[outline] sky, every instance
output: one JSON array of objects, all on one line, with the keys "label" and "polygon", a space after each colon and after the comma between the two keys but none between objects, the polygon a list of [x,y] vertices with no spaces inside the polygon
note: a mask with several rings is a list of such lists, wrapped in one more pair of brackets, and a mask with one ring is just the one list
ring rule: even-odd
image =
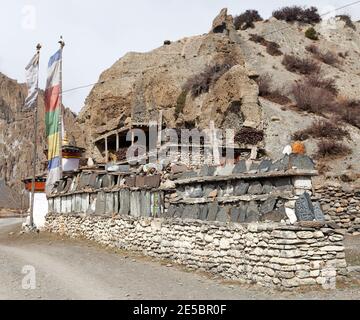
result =
[{"label": "sky", "polygon": [[[253,0],[251,2],[240,0],[87,0],[0,0],[0,72],[20,82],[25,82],[24,69],[35,52],[36,43],[42,43],[40,70],[40,87],[44,89],[46,77],[46,68],[49,57],[57,50],[59,38],[62,34],[66,43],[63,58],[63,89],[66,90],[96,82],[102,72],[108,68],[129,51],[146,52],[161,46],[164,40],[176,40],[189,36],[206,33],[210,30],[213,19],[224,6],[228,8],[230,14],[236,15],[248,9],[257,9],[264,18],[270,17],[273,10],[288,5],[318,6],[320,12],[324,13],[356,1],[354,0],[325,0],[309,1]],[[64,93],[63,103],[75,112],[80,111],[92,87]],[[354,20],[360,20],[360,3],[339,11],[335,14],[350,14]]]}]

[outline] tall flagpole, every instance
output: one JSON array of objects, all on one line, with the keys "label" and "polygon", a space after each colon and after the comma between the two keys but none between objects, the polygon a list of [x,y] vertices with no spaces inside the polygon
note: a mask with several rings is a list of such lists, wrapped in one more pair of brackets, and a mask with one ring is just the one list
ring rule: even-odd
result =
[{"label": "tall flagpole", "polygon": [[60,106],[59,126],[60,130],[59,131],[59,148],[60,168],[60,178],[62,178],[63,174],[63,170],[62,159],[63,161],[62,154],[62,150],[63,130],[63,113],[62,94],[63,90],[62,81],[62,66],[63,48],[65,47],[65,43],[62,36],[61,36],[59,41],[61,53],[60,68],[60,102],[59,100]]},{"label": "tall flagpole", "polygon": [[[33,164],[33,174],[32,178],[31,195],[30,220],[30,227],[34,227],[34,209],[35,187],[36,174],[37,154],[37,147],[38,125],[38,95],[36,100],[36,104],[34,112],[34,137]],[[39,69],[39,64],[40,56],[41,45],[39,43],[36,48],[37,49],[38,59],[38,67]],[[39,92],[39,76],[37,76],[36,90],[38,94]]]}]

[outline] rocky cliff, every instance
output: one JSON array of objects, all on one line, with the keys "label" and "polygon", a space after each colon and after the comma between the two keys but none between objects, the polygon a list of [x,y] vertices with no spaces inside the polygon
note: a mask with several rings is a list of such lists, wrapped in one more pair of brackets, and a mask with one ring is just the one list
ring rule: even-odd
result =
[{"label": "rocky cliff", "polygon": [[[29,111],[23,110],[24,101],[27,93],[25,84],[20,84],[0,73],[0,179],[4,179],[13,190],[20,192],[23,187],[21,180],[32,175],[33,142],[34,126],[34,115],[33,110]],[[38,155],[37,170],[39,174],[44,172],[45,168],[46,157],[43,150],[46,145],[45,128],[45,122],[44,117],[45,113],[44,104],[44,95],[42,91],[39,98],[38,137]],[[79,128],[75,122],[75,115],[68,109],[65,110],[65,125],[70,139],[81,144],[82,140],[82,135]]]},{"label": "rocky cliff", "polygon": [[[211,120],[219,128],[225,127],[239,130],[245,120],[258,128],[262,127],[261,109],[258,103],[258,86],[252,78],[253,74],[246,66],[239,41],[239,37],[236,33],[231,16],[227,15],[227,11],[223,10],[215,20],[213,27],[208,34],[183,39],[173,42],[166,42],[163,46],[148,53],[128,53],[100,76],[99,84],[94,87],[87,99],[84,107],[79,116],[78,121],[88,133],[87,137],[94,138],[106,131],[129,124],[131,115],[134,122],[141,122],[145,123],[149,120],[157,120],[158,112],[162,111],[165,126],[172,128],[182,128],[187,127],[208,128]],[[194,82],[199,86],[200,94],[190,92]]]},{"label": "rocky cliff", "polygon": [[[79,117],[78,121],[87,133],[89,147],[92,139],[111,129],[128,125],[132,116],[135,121],[144,122],[151,118],[156,119],[158,112],[162,110],[167,127],[195,127],[202,128],[208,126],[210,120],[214,120],[217,127],[224,128],[232,127],[238,132],[245,122],[258,129],[264,130],[266,152],[273,158],[280,158],[284,146],[294,141],[294,134],[300,130],[304,130],[312,126],[314,120],[329,120],[344,128],[348,133],[348,139],[341,141],[351,152],[343,157],[335,155],[318,162],[326,175],[338,176],[343,174],[360,172],[359,158],[360,136],[359,126],[340,120],[325,110],[319,113],[298,109],[292,90],[296,81],[300,81],[308,76],[285,67],[283,59],[287,55],[317,64],[319,80],[317,86],[323,86],[327,83],[337,91],[337,100],[346,99],[359,107],[350,109],[355,118],[359,114],[360,104],[357,100],[360,81],[360,23],[339,17],[330,21],[313,24],[281,21],[273,17],[267,20],[255,21],[246,28],[236,28],[232,18],[224,8],[215,19],[209,33],[172,42],[168,41],[161,47],[147,53],[128,53],[100,76],[99,83],[93,88]],[[210,67],[231,60],[229,68],[213,81],[209,81],[208,87],[198,86],[206,73],[215,71]],[[259,98],[258,78],[268,74],[270,80],[268,90],[276,95]],[[309,156],[316,156],[318,145],[324,137],[314,139],[310,136],[305,142]],[[314,28],[316,41],[306,36],[307,30]],[[194,94],[187,88],[194,82],[197,86]],[[322,94],[318,94],[317,98],[319,103],[323,100]]]}]

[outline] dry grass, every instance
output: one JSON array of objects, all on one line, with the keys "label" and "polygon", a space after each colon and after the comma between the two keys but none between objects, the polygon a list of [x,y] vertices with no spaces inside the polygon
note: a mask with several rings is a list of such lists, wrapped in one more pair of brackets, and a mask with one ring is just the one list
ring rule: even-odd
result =
[{"label": "dry grass", "polygon": [[307,58],[301,58],[291,55],[285,55],[282,61],[282,63],[288,71],[306,75],[309,75],[315,73],[319,73],[321,69],[319,65],[319,64],[312,60]]},{"label": "dry grass", "polygon": [[257,79],[257,83],[259,87],[259,95],[264,98],[278,104],[283,105],[287,105],[291,103],[291,99],[285,96],[278,90],[273,90],[271,89],[272,79],[270,75],[266,73],[262,75]]},{"label": "dry grass", "polygon": [[322,114],[323,112],[330,111],[333,107],[335,97],[332,93],[325,89],[311,86],[309,83],[303,82],[296,82],[292,88],[292,93],[295,99],[296,104],[298,108],[304,111],[309,111],[315,113]]},{"label": "dry grass", "polygon": [[191,92],[192,96],[197,97],[204,93],[208,92],[211,86],[235,64],[231,61],[227,61],[223,63],[217,63],[213,65],[208,65],[203,72],[199,74],[194,76],[188,80],[184,86],[183,90],[186,92]]},{"label": "dry grass", "polygon": [[292,138],[295,140],[304,141],[311,137],[314,138],[324,138],[338,140],[342,140],[345,138],[350,139],[350,135],[348,131],[344,129],[342,125],[335,122],[330,121],[326,120],[315,120],[307,129],[299,131],[294,134]]},{"label": "dry grass", "polygon": [[266,47],[266,50],[269,55],[275,56],[279,56],[283,54],[281,50],[280,51],[280,46],[276,42],[268,41],[263,37],[255,34],[250,34],[250,36],[249,40],[262,45]]},{"label": "dry grass", "polygon": [[312,44],[312,45],[307,46],[306,49],[309,52],[313,54],[314,58],[324,63],[329,65],[334,66],[339,63],[339,55],[332,51],[326,51],[324,52],[320,50],[318,46]]},{"label": "dry grass", "polygon": [[339,158],[344,157],[352,153],[351,149],[345,145],[341,143],[331,140],[325,140],[325,139],[318,142],[318,150],[315,156],[317,159],[332,158]]},{"label": "dry grass", "polygon": [[325,78],[320,74],[314,74],[309,76],[304,79],[304,83],[305,83],[310,86],[313,87],[324,89],[335,95],[339,94],[338,93],[338,90],[334,78]]}]

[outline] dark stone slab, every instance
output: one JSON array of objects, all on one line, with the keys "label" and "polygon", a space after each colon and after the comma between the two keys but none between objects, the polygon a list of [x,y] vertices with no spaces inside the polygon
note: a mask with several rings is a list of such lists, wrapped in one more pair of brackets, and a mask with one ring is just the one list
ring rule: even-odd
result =
[{"label": "dark stone slab", "polygon": [[325,220],[325,216],[322,210],[321,206],[319,202],[314,202],[316,203],[313,203],[314,214],[315,216],[315,220],[318,221],[324,222]]},{"label": "dark stone slab", "polygon": [[240,223],[245,223],[246,219],[248,205],[243,203],[239,206],[238,210],[239,208],[239,212],[238,221]]},{"label": "dark stone slab", "polygon": [[140,175],[136,176],[135,185],[138,188],[144,188],[145,186],[145,176],[138,176]]},{"label": "dark stone slab", "polygon": [[254,182],[252,183],[251,183],[248,190],[248,194],[253,195],[258,195],[262,194],[263,188],[260,182]]},{"label": "dark stone slab", "polygon": [[233,170],[233,174],[241,174],[247,172],[247,169],[245,160],[242,160],[236,164]]},{"label": "dark stone slab", "polygon": [[130,213],[130,191],[125,189],[119,192],[119,214],[124,215],[129,215]]},{"label": "dark stone slab", "polygon": [[203,197],[204,193],[202,189],[201,185],[197,186],[196,185],[193,189],[192,187],[190,194],[189,192],[189,197],[192,198],[199,198]]},{"label": "dark stone slab", "polygon": [[241,196],[246,195],[249,189],[250,184],[248,183],[242,182],[238,182],[235,186],[234,191],[234,195],[237,196]]},{"label": "dark stone slab", "polygon": [[160,175],[156,175],[152,176],[146,176],[145,178],[145,182],[144,182],[147,187],[153,188],[157,188],[159,187],[161,182],[161,178]]},{"label": "dark stone slab", "polygon": [[182,173],[179,177],[178,179],[188,179],[193,178],[198,176],[197,173],[198,172],[192,171],[189,171]]},{"label": "dark stone slab", "polygon": [[231,222],[238,222],[239,217],[240,213],[240,209],[236,207],[232,207],[230,211],[230,218]]},{"label": "dark stone slab", "polygon": [[95,189],[96,187],[96,189],[100,189],[102,185],[102,182],[103,176],[99,176],[101,175],[97,176],[96,181]]},{"label": "dark stone slab", "polygon": [[216,169],[216,167],[212,166],[204,165],[201,169],[199,175],[201,177],[210,176],[214,176]]},{"label": "dark stone slab", "polygon": [[100,215],[106,214],[105,213],[106,206],[105,201],[105,197],[106,197],[104,192],[98,192],[97,197],[95,210],[95,214]]},{"label": "dark stone slab", "polygon": [[85,188],[86,184],[86,176],[88,176],[88,174],[82,173],[81,173],[78,185],[78,189],[76,190],[81,190]]},{"label": "dark stone slab", "polygon": [[203,197],[208,197],[210,193],[214,191],[215,190],[217,190],[217,186],[213,185],[209,185],[207,184],[203,186]]},{"label": "dark stone slab", "polygon": [[285,191],[289,191],[293,190],[293,186],[290,177],[282,177],[272,180],[272,182],[277,189]]},{"label": "dark stone slab", "polygon": [[270,197],[261,205],[260,209],[260,213],[263,215],[272,212],[275,208],[277,200],[275,197]]},{"label": "dark stone slab", "polygon": [[105,196],[105,213],[108,215],[110,215],[114,213],[114,194],[112,193],[106,193]]},{"label": "dark stone slab", "polygon": [[219,211],[218,212],[216,217],[216,221],[223,222],[229,222],[229,215],[228,213],[230,209],[229,207],[220,207]]},{"label": "dark stone slab", "polygon": [[102,180],[102,187],[105,188],[109,188],[113,187],[114,183],[114,177],[110,175],[104,175],[103,179]]},{"label": "dark stone slab", "polygon": [[141,191],[141,216],[146,217],[150,217],[151,215],[151,196],[150,192],[146,191]]},{"label": "dark stone slab", "polygon": [[216,202],[209,204],[208,213],[208,221],[215,221],[216,219],[217,214],[219,210],[219,207],[217,202]]},{"label": "dark stone slab", "polygon": [[259,172],[259,163],[256,162],[252,162],[250,167],[249,172],[254,174]]},{"label": "dark stone slab", "polygon": [[286,220],[287,218],[285,210],[285,207],[282,207],[275,210],[262,215],[260,219],[262,221],[281,222],[282,220]]},{"label": "dark stone slab", "polygon": [[89,184],[87,184],[91,187],[96,188],[97,176],[97,175],[98,174],[95,173],[91,174],[89,180]]},{"label": "dark stone slab", "polygon": [[126,187],[127,186],[131,188],[135,187],[136,183],[136,177],[126,177],[125,180]]},{"label": "dark stone slab", "polygon": [[270,160],[264,160],[260,163],[259,168],[259,172],[264,173],[268,172],[270,170],[272,163],[272,161]]},{"label": "dark stone slab", "polygon": [[295,213],[297,217],[298,221],[313,221],[315,218],[314,208],[312,204],[310,195],[306,192],[304,194],[299,197],[295,204]]},{"label": "dark stone slab", "polygon": [[199,217],[199,206],[197,205],[189,205],[185,206],[182,216],[183,219],[198,219]]},{"label": "dark stone slab", "polygon": [[263,189],[262,193],[265,194],[270,194],[274,189],[274,187],[270,181],[266,181],[264,182],[263,183]]},{"label": "dark stone slab", "polygon": [[113,213],[118,213],[119,211],[119,192],[114,192],[113,195],[113,202],[114,200],[113,207],[113,211],[114,209]]},{"label": "dark stone slab", "polygon": [[140,217],[141,215],[141,192],[131,192],[130,195],[130,215],[134,217]]},{"label": "dark stone slab", "polygon": [[188,170],[187,166],[183,165],[173,165],[171,168],[171,173],[174,174],[178,174],[186,172]]},{"label": "dark stone slab", "polygon": [[309,157],[305,155],[291,154],[290,156],[290,160],[289,167],[291,168],[296,167],[297,169],[308,170],[314,170],[315,168],[315,164],[313,160]]},{"label": "dark stone slab", "polygon": [[165,217],[170,218],[174,217],[175,213],[177,209],[176,206],[172,205],[169,206],[171,207],[169,207],[165,216]]},{"label": "dark stone slab", "polygon": [[277,161],[271,165],[270,170],[271,171],[287,171],[289,168],[289,162],[290,158],[289,155],[285,155],[283,158]]},{"label": "dark stone slab", "polygon": [[205,221],[207,220],[208,212],[208,205],[201,205],[199,209],[199,219]]},{"label": "dark stone slab", "polygon": [[177,206],[173,217],[176,218],[181,218],[183,214],[183,212],[185,208],[185,206],[181,204],[178,206]]},{"label": "dark stone slab", "polygon": [[260,220],[260,215],[258,206],[256,202],[255,201],[251,201],[248,206],[246,216],[245,222],[247,223],[256,222]]}]

